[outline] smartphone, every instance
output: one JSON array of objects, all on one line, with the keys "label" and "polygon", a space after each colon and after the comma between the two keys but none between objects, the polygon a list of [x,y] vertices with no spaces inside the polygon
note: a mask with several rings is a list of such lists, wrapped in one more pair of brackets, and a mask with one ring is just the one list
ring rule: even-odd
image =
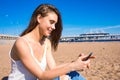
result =
[{"label": "smartphone", "polygon": [[89,55],[83,59],[83,61],[87,61],[91,56],[93,53],[91,53],[93,52],[89,53]]}]

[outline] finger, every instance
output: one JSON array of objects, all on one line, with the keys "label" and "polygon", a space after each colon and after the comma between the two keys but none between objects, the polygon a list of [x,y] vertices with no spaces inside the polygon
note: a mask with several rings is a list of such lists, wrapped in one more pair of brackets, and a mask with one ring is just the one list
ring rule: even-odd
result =
[{"label": "finger", "polygon": [[88,70],[90,68],[90,64],[88,64],[87,66]]},{"label": "finger", "polygon": [[88,70],[89,68],[89,66],[87,65]]},{"label": "finger", "polygon": [[95,56],[91,56],[90,59],[92,59],[97,58]]},{"label": "finger", "polygon": [[79,69],[81,70],[77,70],[81,72],[85,70],[83,69]]}]

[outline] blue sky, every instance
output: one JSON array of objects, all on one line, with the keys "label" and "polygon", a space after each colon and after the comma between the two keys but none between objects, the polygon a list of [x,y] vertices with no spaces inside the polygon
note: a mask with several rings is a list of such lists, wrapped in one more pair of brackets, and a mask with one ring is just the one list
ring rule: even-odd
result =
[{"label": "blue sky", "polygon": [[62,36],[78,35],[83,33],[98,32],[107,32],[113,34],[120,34],[120,0],[0,0],[0,34],[4,34],[17,35],[21,34],[23,30],[27,28],[27,26],[29,23],[32,13],[39,4],[43,3],[47,3],[55,5],[60,11],[62,16],[63,24],[63,31]]}]

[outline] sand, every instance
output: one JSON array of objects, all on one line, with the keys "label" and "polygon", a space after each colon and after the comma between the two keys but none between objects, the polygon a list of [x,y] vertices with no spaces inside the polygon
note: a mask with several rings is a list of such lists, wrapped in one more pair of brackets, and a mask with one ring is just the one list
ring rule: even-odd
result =
[{"label": "sand", "polygon": [[[96,57],[95,59],[91,60],[91,65],[90,69],[86,69],[83,71],[77,71],[82,75],[88,80],[120,80],[120,42],[82,42],[76,43],[72,42],[74,43],[60,43],[58,48],[57,52],[54,52],[53,54],[55,58],[56,62],[58,65],[63,63],[70,62],[76,59],[79,54],[81,53],[88,54],[89,52],[93,52]],[[10,61],[8,53],[12,45],[13,44],[4,44],[0,45],[0,80],[4,77],[9,75],[10,70]]]}]

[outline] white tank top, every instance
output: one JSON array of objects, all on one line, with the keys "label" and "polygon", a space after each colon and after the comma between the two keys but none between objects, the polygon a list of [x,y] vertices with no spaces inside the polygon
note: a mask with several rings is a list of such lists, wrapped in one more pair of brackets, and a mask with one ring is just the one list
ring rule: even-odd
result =
[{"label": "white tank top", "polygon": [[[12,67],[10,75],[8,76],[8,80],[37,80],[37,78],[28,71],[20,60],[15,61],[15,60],[11,58],[11,51],[10,49],[9,55],[11,59],[11,67]],[[30,49],[30,52],[32,56],[36,62],[38,65],[39,63],[40,68],[44,71],[46,68],[46,50],[47,46],[45,43],[44,53],[43,57],[40,63],[35,57],[32,49],[30,45],[26,39],[24,38],[23,38],[27,43]]]}]

